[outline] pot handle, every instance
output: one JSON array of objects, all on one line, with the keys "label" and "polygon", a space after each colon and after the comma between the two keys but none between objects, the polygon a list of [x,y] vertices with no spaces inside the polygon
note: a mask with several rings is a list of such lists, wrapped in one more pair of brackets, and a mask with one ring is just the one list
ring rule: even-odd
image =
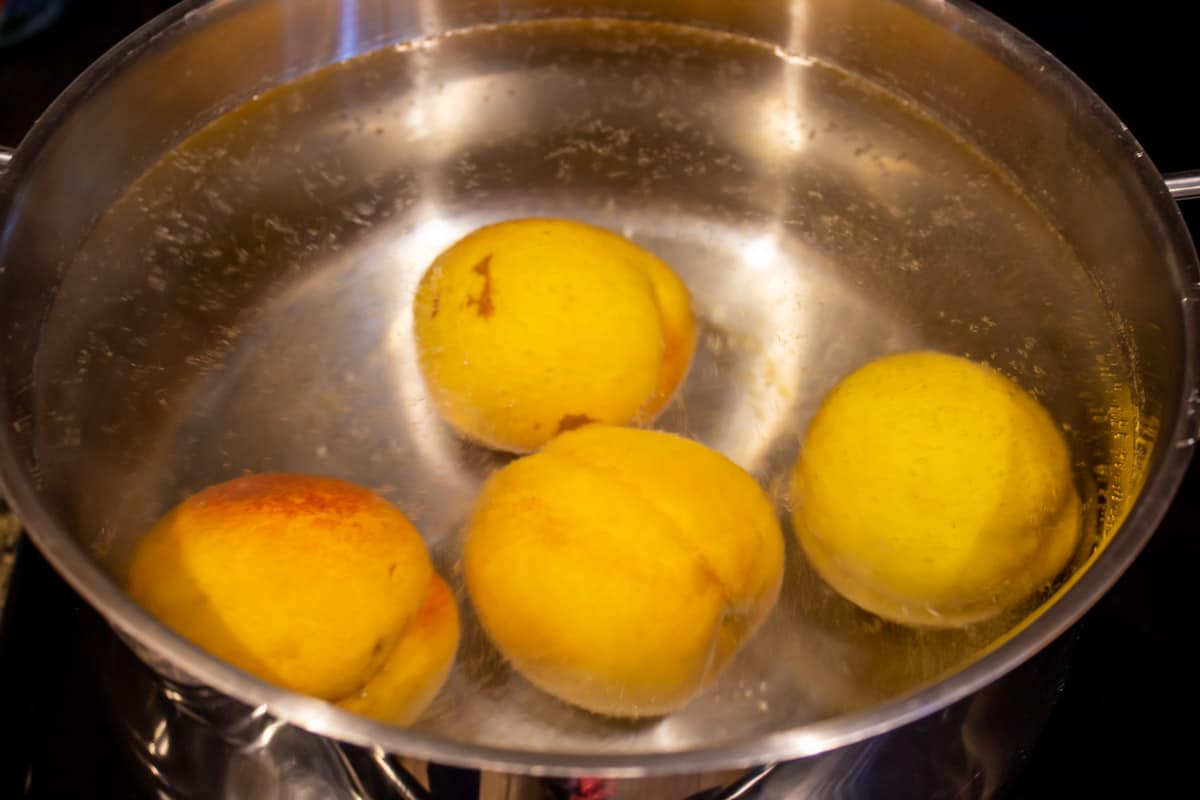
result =
[{"label": "pot handle", "polygon": [[1200,197],[1200,170],[1173,172],[1163,176],[1167,188],[1173,199],[1178,200],[1192,199]]}]

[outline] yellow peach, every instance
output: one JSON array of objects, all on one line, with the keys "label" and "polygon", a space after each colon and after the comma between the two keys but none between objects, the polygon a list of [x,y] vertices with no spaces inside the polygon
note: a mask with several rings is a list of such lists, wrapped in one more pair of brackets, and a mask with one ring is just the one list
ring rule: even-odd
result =
[{"label": "yellow peach", "polygon": [[360,690],[338,701],[339,705],[355,713],[400,725],[410,725],[432,701],[444,683],[454,662],[460,630],[457,608],[449,588],[439,576],[434,574],[423,602],[412,622],[407,626],[388,659]]},{"label": "yellow peach", "polygon": [[[413,681],[442,682],[447,649],[452,656],[457,640],[457,615],[444,611],[440,602],[430,611],[421,610],[442,595],[422,538],[397,508],[369,490],[344,481],[303,475],[267,474],[244,477],[208,488],[178,504],[139,541],[127,570],[126,587],[132,597],[172,629],[210,652],[267,681],[331,701],[358,695],[381,676],[399,649],[412,654],[427,646],[431,674],[413,676]],[[421,709],[382,703],[379,715],[397,720],[413,718]],[[431,693],[424,683],[411,692],[413,700],[425,700]],[[435,635],[429,632],[433,618],[442,622]]]},{"label": "yellow peach", "polygon": [[414,329],[420,367],[431,396],[441,415],[462,435],[493,448],[518,452],[532,451],[557,434],[592,421],[619,425],[648,422],[660,413],[686,375],[695,346],[696,328],[687,289],[667,265],[648,251],[609,231],[583,223],[557,219],[518,219],[484,227],[458,241],[436,258],[421,280],[414,303]]},{"label": "yellow peach", "polygon": [[680,708],[711,682],[762,623],[778,597],[783,565],[783,538],[771,505],[757,483],[733,462],[698,443],[668,433],[593,425],[554,438],[540,452],[513,462],[489,477],[470,520],[464,550],[464,571],[468,592],[482,625],[501,653],[533,684],[563,700],[598,713],[633,717],[665,713]]},{"label": "yellow peach", "polygon": [[987,366],[940,353],[916,352],[880,358],[846,377],[829,394],[809,426],[792,476],[791,501],[795,531],[810,563],[832,588],[863,608],[889,620],[917,626],[955,626],[989,618],[1050,582],[1069,561],[1081,534],[1081,504],[1073,482],[1070,454],[1063,435],[1045,409],[1020,387]]}]

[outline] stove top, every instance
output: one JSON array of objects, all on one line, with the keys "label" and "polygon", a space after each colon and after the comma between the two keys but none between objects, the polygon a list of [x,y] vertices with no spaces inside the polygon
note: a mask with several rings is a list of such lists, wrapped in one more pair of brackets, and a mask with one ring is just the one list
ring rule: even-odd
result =
[{"label": "stove top", "polygon": [[[1135,564],[1074,630],[1075,646],[1063,691],[1037,747],[1029,754],[1024,771],[1005,793],[1009,798],[1041,798],[1069,792],[1083,796],[1177,796],[1179,779],[1200,742],[1194,720],[1200,712],[1190,655],[1200,649],[1200,629],[1192,615],[1197,605],[1184,588],[1196,583],[1195,568],[1200,558],[1200,466],[1195,462],[1161,528]],[[143,798],[99,700],[99,686],[117,676],[104,674],[93,656],[94,637],[110,635],[101,620],[58,577],[26,539],[9,548],[9,530],[0,519],[0,577],[15,559],[8,598],[0,617],[0,765],[0,797]],[[1182,123],[1179,106],[1163,99],[1171,89],[1191,99],[1191,21],[1177,2],[1142,2],[1136,7],[1051,0],[1036,3],[989,1],[981,4],[1039,42],[1090,84],[1121,117],[1162,172],[1200,167],[1200,149],[1193,128]],[[0,144],[15,145],[41,112],[74,76],[130,31],[172,4],[163,0],[123,0],[119,3],[73,3],[54,26],[21,44],[0,49]],[[1193,237],[1200,242],[1200,200],[1183,206]]]}]

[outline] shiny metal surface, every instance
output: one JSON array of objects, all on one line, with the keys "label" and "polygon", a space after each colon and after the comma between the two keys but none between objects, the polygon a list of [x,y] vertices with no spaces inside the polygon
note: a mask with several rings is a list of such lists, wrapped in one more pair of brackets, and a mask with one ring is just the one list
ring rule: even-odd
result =
[{"label": "shiny metal surface", "polygon": [[[695,771],[684,775],[586,781],[475,770],[395,757],[377,749],[341,744],[303,731],[203,687],[177,683],[154,673],[111,637],[97,637],[95,652],[103,669],[128,679],[104,683],[105,700],[148,791],[155,797],[278,800],[331,797],[416,800],[539,800],[593,796],[616,800],[815,800],[827,798],[842,800],[926,800],[937,797],[994,798],[1033,747],[1062,690],[1062,676],[1074,639],[1068,634],[987,688],[905,728],[819,756],[739,771]],[[594,794],[572,794],[590,783]]]},{"label": "shiny metal surface", "polygon": [[1200,197],[1200,171],[1187,171],[1165,175],[1163,180],[1172,196],[1178,200],[1188,199]]},{"label": "shiny metal surface", "polygon": [[[735,768],[826,753],[933,714],[998,679],[1063,632],[1123,570],[1154,529],[1190,455],[1186,401],[1196,384],[1196,321],[1183,302],[1196,278],[1195,255],[1161,178],[1101,102],[1027,40],[973,8],[935,2],[745,3],[588,3],[587,19],[562,19],[570,3],[247,1],[183,4],[110,54],[67,93],[30,134],[0,187],[0,324],[4,339],[0,418],[4,486],[38,544],[69,581],[161,670],[193,679],[303,729],[417,758],[507,772],[625,776]],[[175,500],[212,482],[261,468],[335,474],[377,488],[401,505],[425,534],[441,567],[454,577],[457,528],[496,455],[457,442],[433,415],[414,367],[409,319],[412,288],[431,256],[461,233],[493,219],[533,213],[580,217],[628,234],[674,264],[692,289],[704,327],[698,359],[680,396],[658,424],[705,441],[748,468],[776,497],[807,420],[831,384],[869,357],[927,346],[991,361],[1038,394],[1068,431],[1094,528],[1072,578],[1036,603],[962,632],[918,632],[880,623],[829,592],[791,551],[784,596],[772,620],[715,687],[679,714],[633,725],[586,715],[541,695],[504,667],[467,614],[462,656],[442,697],[411,731],[380,725],[262,683],[206,656],[147,617],[112,582],[136,537]]]}]

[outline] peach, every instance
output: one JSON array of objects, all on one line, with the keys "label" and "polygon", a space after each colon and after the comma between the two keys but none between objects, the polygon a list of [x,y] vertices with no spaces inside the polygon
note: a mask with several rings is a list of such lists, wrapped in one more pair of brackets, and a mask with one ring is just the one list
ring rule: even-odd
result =
[{"label": "peach", "polygon": [[489,477],[470,519],[464,548],[464,570],[469,596],[489,637],[517,670],[538,687],[570,703],[603,714],[632,717],[661,714],[678,709],[711,683],[766,618],[779,593],[783,563],[783,538],[771,505],[755,480],[731,461],[698,443],[668,433],[593,425],[554,438],[540,452],[513,462]]},{"label": "peach", "polygon": [[987,366],[938,352],[915,352],[886,357],[865,365],[841,381],[827,396],[808,429],[793,473],[791,495],[795,529],[806,557],[827,583],[857,605],[882,617],[908,625],[940,627],[962,625],[991,617],[1048,584],[1066,566],[1081,536],[1081,504],[1075,487],[1068,444],[1047,411],[1019,386]]},{"label": "peach", "polygon": [[208,651],[257,676],[287,688],[353,707],[387,721],[412,720],[444,680],[457,645],[458,619],[441,579],[436,575],[421,537],[400,510],[369,490],[344,481],[303,475],[264,474],[244,477],[207,488],[171,509],[138,543],[127,572],[126,587],[132,597],[172,629]]},{"label": "peach", "polygon": [[687,289],[666,263],[621,236],[583,223],[557,219],[517,219],[485,227],[461,239],[437,257],[421,279],[414,303],[414,330],[420,368],[433,401],[442,416],[463,436],[497,449],[519,452],[532,451],[559,433],[593,421],[620,425],[650,422],[662,411],[687,373],[695,347],[696,326]]}]

